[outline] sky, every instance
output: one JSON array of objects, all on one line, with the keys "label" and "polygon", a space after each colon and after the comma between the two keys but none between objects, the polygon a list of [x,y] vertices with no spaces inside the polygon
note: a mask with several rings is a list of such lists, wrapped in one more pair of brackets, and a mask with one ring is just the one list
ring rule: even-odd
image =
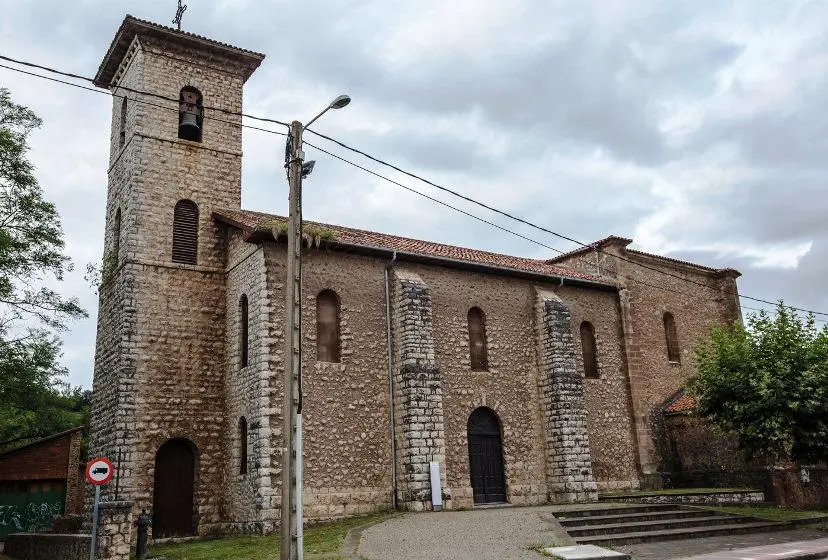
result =
[{"label": "sky", "polygon": [[[610,234],[632,237],[634,248],[742,272],[740,293],[828,313],[828,110],[828,3],[802,1],[508,0],[400,1],[312,0],[188,0],[182,29],[268,55],[245,87],[244,111],[278,119],[307,121],[340,92],[354,99],[347,108],[326,114],[313,128],[471,197],[583,242],[590,242]],[[78,297],[90,314],[62,335],[70,383],[91,387],[98,297],[83,278],[86,263],[101,261],[112,98],[0,69],[0,87],[10,88],[13,100],[34,110],[45,123],[31,138],[31,157],[46,197],[57,205],[75,269],[60,286],[60,292]],[[318,164],[304,186],[304,218],[533,258],[553,258],[554,251],[487,226],[308,148],[305,153]],[[92,77],[126,13],[170,26],[176,1],[0,0],[0,54]],[[284,214],[288,205],[281,136],[245,129],[242,207]],[[319,140],[319,144],[387,176],[559,250],[577,246],[476,207]]]}]

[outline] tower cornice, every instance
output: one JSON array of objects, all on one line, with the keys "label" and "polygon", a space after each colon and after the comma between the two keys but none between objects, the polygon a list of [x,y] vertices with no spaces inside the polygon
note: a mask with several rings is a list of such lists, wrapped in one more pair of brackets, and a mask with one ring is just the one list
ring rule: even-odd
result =
[{"label": "tower cornice", "polygon": [[241,48],[202,36],[143,20],[127,15],[123,21],[100,65],[94,80],[96,86],[108,89],[112,84],[122,59],[126,56],[136,36],[145,36],[168,41],[172,43],[222,56],[233,61],[238,65],[241,74],[245,82],[258,67],[266,55]]}]

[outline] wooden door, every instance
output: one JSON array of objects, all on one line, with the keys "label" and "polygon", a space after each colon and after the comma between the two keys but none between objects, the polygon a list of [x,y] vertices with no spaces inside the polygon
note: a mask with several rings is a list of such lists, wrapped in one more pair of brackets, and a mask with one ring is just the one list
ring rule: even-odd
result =
[{"label": "wooden door", "polygon": [[195,531],[194,508],[195,456],[191,445],[187,440],[173,439],[161,446],[156,455],[153,512],[153,538],[193,535]]},{"label": "wooden door", "polygon": [[490,410],[486,408],[478,408],[471,415],[467,424],[469,451],[470,479],[473,492],[474,503],[497,503],[506,501],[505,483],[500,425],[496,415]]}]

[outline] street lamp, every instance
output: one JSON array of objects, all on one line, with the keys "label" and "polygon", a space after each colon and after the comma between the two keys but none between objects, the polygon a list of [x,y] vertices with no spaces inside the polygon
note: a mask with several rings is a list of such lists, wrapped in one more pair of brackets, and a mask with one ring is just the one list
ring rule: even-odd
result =
[{"label": "street lamp", "polygon": [[[283,411],[282,487],[280,560],[303,560],[302,473],[302,439],[301,304],[301,265],[302,231],[301,198],[302,178],[310,173],[314,162],[303,163],[304,153],[302,149],[302,132],[330,109],[341,109],[352,101],[348,95],[340,95],[304,126],[298,121],[292,121],[285,155],[289,184],[289,211],[287,259],[286,306],[284,394]],[[294,536],[291,531],[292,525],[296,530]]]}]

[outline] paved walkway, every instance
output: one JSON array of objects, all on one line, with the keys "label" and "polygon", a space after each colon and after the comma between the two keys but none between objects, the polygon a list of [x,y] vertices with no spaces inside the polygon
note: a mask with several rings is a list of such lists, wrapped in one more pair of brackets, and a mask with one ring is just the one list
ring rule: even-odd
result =
[{"label": "paved walkway", "polygon": [[359,555],[375,560],[412,560],[435,559],[477,560],[508,560],[539,559],[543,558],[534,548],[544,546],[561,546],[572,542],[551,516],[551,508],[547,506],[537,507],[512,507],[436,513],[407,514],[365,529],[359,547]]},{"label": "paved walkway", "polygon": [[[766,546],[828,537],[828,533],[814,529],[796,529],[784,531],[702,538],[618,546],[614,548],[620,551],[629,553],[636,560],[694,559],[698,556],[711,554],[722,551],[726,552],[752,547]],[[701,556],[705,558],[751,560],[765,558],[785,559],[785,556],[753,556],[749,554],[745,556],[734,555],[728,556]]]},{"label": "paved walkway", "polygon": [[[562,546],[574,543],[553,517],[553,512],[561,506],[541,506],[537,507],[510,507],[434,513],[405,514],[366,528],[349,536],[353,541],[346,556],[376,560],[411,560],[434,559],[479,560],[519,560],[544,558],[534,550],[539,547]],[[784,559],[786,547],[771,551],[769,556],[735,553],[738,549],[828,538],[828,531],[817,528],[803,528],[791,530],[743,535],[734,535],[613,547],[620,551],[630,553],[635,560],[666,560],[670,559],[699,560],[745,560]],[[715,553],[725,551],[725,555],[701,556]],[[728,556],[726,551],[735,551]]]},{"label": "paved walkway", "polygon": [[828,558],[828,537],[806,541],[800,541],[783,544],[750,548],[746,548],[729,551],[719,552],[707,555],[695,556],[685,560],[778,560],[788,558],[799,558],[806,554],[811,558],[823,559]]}]

